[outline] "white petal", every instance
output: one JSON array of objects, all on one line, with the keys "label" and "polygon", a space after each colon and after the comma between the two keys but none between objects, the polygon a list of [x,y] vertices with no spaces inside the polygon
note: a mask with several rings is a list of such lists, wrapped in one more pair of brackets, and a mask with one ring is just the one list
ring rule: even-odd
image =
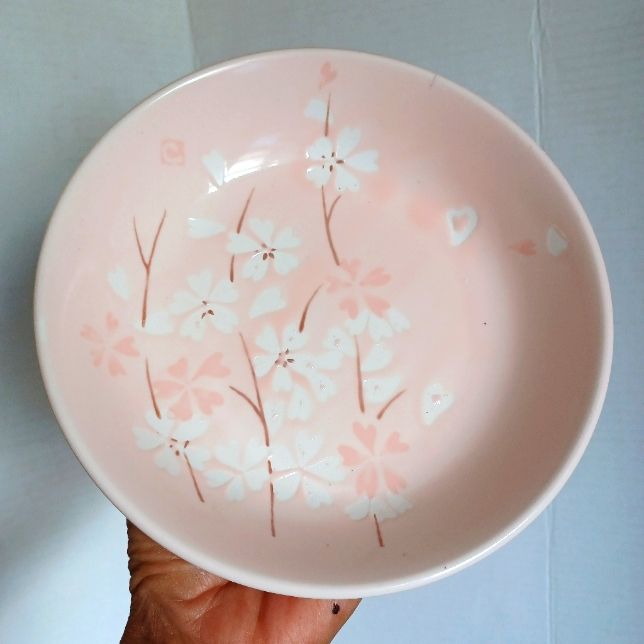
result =
[{"label": "white petal", "polygon": [[324,402],[337,393],[337,388],[334,381],[326,374],[316,371],[309,373],[308,378],[312,389],[316,397],[319,401]]},{"label": "white petal", "polygon": [[395,332],[401,332],[410,328],[410,324],[408,319],[398,310],[391,306],[386,313],[387,318],[392,327]]},{"label": "white petal", "polygon": [[310,418],[312,411],[312,402],[310,397],[305,389],[297,384],[293,387],[293,391],[287,409],[287,417],[292,420],[297,419],[304,421],[308,420]]},{"label": "white petal", "polygon": [[226,493],[225,495],[227,500],[236,502],[241,501],[245,498],[245,492],[244,483],[241,475],[236,475],[238,476],[233,477],[226,489]]},{"label": "white petal", "polygon": [[314,359],[314,363],[317,368],[324,370],[336,370],[341,366],[344,355],[337,350],[333,350],[317,356]]},{"label": "white petal", "polygon": [[201,300],[192,293],[185,290],[175,292],[168,308],[169,312],[174,315],[181,315],[192,310],[196,307],[201,305]]},{"label": "white petal", "polygon": [[345,160],[349,155],[359,144],[361,137],[361,133],[360,129],[347,127],[342,129],[337,138],[336,153],[338,159]]},{"label": "white petal", "polygon": [[314,509],[318,508],[322,505],[330,505],[332,502],[332,497],[330,491],[330,486],[327,484],[322,484],[305,477],[304,477],[302,486],[305,499],[308,506]]},{"label": "white petal", "polygon": [[448,210],[446,214],[448,230],[451,246],[459,246],[469,238],[477,227],[478,220],[478,216],[475,210],[469,206],[464,208]]},{"label": "white petal", "polygon": [[268,472],[266,467],[258,467],[244,472],[244,478],[249,488],[254,491],[260,491],[264,485],[268,480]]},{"label": "white petal", "polygon": [[158,418],[153,410],[148,410],[145,415],[146,421],[150,427],[156,431],[160,435],[166,438],[170,436],[175,425],[174,421],[168,418]]},{"label": "white petal", "polygon": [[302,477],[300,472],[295,471],[275,479],[273,483],[273,487],[276,498],[280,501],[286,501],[292,498],[297,493]]},{"label": "white petal", "polygon": [[208,449],[201,447],[190,445],[185,449],[185,454],[190,463],[191,466],[194,470],[201,471],[205,468],[205,464],[210,458],[210,453]]},{"label": "white petal", "polygon": [[257,237],[268,247],[272,247],[272,238],[275,226],[273,222],[269,220],[263,220],[256,218],[252,218],[248,220],[248,226]]},{"label": "white petal", "polygon": [[333,482],[342,482],[346,477],[347,471],[342,464],[342,460],[339,456],[336,455],[332,456],[328,456],[306,467],[305,470],[326,481]]},{"label": "white petal", "polygon": [[188,337],[198,342],[202,340],[205,334],[205,324],[201,310],[197,310],[186,317],[181,324],[179,328],[180,337]]},{"label": "white petal", "polygon": [[208,429],[209,423],[206,418],[194,417],[184,422],[180,422],[174,434],[175,438],[180,441],[193,440],[203,435]]},{"label": "white petal", "polygon": [[284,402],[270,399],[264,402],[264,412],[269,431],[270,436],[273,437],[277,435],[283,424],[286,411]]},{"label": "white petal", "polygon": [[307,168],[306,175],[307,179],[313,183],[316,187],[321,188],[327,184],[331,176],[330,166],[326,165],[321,166],[312,166]]},{"label": "white petal", "polygon": [[271,287],[260,292],[251,305],[249,312],[249,318],[254,319],[260,316],[280,310],[286,307],[286,301],[280,287]]},{"label": "white petal", "polygon": [[263,253],[256,253],[249,258],[244,264],[242,271],[242,276],[247,279],[252,279],[255,281],[259,281],[266,275],[268,268],[268,260],[263,260]]},{"label": "white petal", "polygon": [[296,255],[277,250],[274,253],[274,259],[273,261],[276,272],[280,275],[285,275],[294,269],[299,265],[299,260]]},{"label": "white petal", "polygon": [[208,481],[209,486],[214,488],[219,487],[227,483],[233,479],[234,475],[230,471],[214,468],[216,469],[211,469],[205,472],[205,476]]},{"label": "white petal", "polygon": [[364,172],[370,173],[378,170],[378,152],[375,150],[367,150],[369,151],[360,152],[345,159],[345,164],[354,169]]},{"label": "white petal", "polygon": [[214,315],[207,317],[215,328],[223,333],[232,333],[238,325],[238,317],[236,313],[226,307],[220,306],[213,306]]},{"label": "white petal", "polygon": [[224,231],[225,227],[219,222],[213,219],[190,217],[188,220],[188,236],[194,239],[202,239],[212,237]]},{"label": "white petal", "polygon": [[213,150],[206,155],[202,157],[202,162],[217,185],[218,186],[223,185],[225,178],[225,161],[220,152],[216,150]]},{"label": "white petal", "polygon": [[232,303],[237,301],[239,297],[239,293],[233,284],[227,279],[221,279],[215,286],[209,294],[208,300],[217,303]]},{"label": "white petal", "polygon": [[150,335],[167,335],[173,332],[174,328],[174,324],[170,314],[166,311],[161,310],[159,311],[152,312],[147,315],[145,327],[142,327],[139,320],[136,325],[139,330]]},{"label": "white petal", "polygon": [[[351,318],[346,321],[346,325],[350,333],[355,336],[360,335],[364,332],[367,327],[369,321],[370,313],[367,309],[363,309],[356,318]],[[355,355],[355,351],[354,353],[351,355]]]},{"label": "white petal", "polygon": [[549,254],[556,257],[565,252],[568,247],[569,243],[567,239],[559,229],[556,226],[552,225],[547,229],[546,240],[546,247]]},{"label": "white petal", "polygon": [[335,166],[335,187],[339,192],[348,191],[354,192],[360,189],[360,182],[357,177],[350,172],[345,167],[346,164]]},{"label": "white petal", "polygon": [[306,154],[307,158],[313,160],[326,160],[330,159],[333,152],[333,142],[327,137],[322,137],[318,139],[307,149]]},{"label": "white petal", "polygon": [[366,496],[362,496],[355,502],[347,507],[346,507],[345,511],[351,519],[358,520],[364,519],[369,513],[370,505],[370,499]]},{"label": "white petal", "polygon": [[436,419],[450,408],[454,402],[454,396],[451,392],[447,391],[441,383],[431,383],[425,389],[422,396],[421,411],[422,419],[424,424],[430,426],[436,421]]},{"label": "white petal", "polygon": [[273,246],[278,250],[281,250],[297,248],[301,243],[299,238],[294,233],[291,227],[286,227],[278,232],[273,242]]},{"label": "white petal", "polygon": [[136,444],[139,449],[146,450],[154,449],[165,443],[166,439],[155,432],[153,432],[147,429],[134,426],[132,430],[135,437]]},{"label": "white petal", "polygon": [[191,275],[187,278],[188,283],[190,287],[200,300],[207,299],[210,293],[213,277],[211,270],[207,269],[199,273]]},{"label": "white petal", "polygon": [[121,266],[117,266],[114,270],[108,273],[107,277],[109,285],[117,296],[126,301],[129,299],[129,295],[130,293],[128,277],[125,269]]},{"label": "white petal", "polygon": [[169,447],[166,447],[157,453],[154,460],[156,465],[170,474],[177,477],[181,470],[181,463],[176,455],[175,456],[174,450]]},{"label": "white petal", "polygon": [[292,352],[297,351],[305,345],[307,341],[307,337],[305,333],[300,333],[296,324],[292,323],[283,328],[282,339],[282,346],[284,349],[288,349]]},{"label": "white petal", "polygon": [[400,495],[388,494],[386,498],[388,503],[393,509],[397,515],[399,515],[408,510],[411,509],[412,505],[407,499]]},{"label": "white petal", "polygon": [[277,366],[274,371],[274,374],[272,380],[272,387],[274,392],[287,391],[291,391],[293,384],[292,376],[288,367]]},{"label": "white petal", "polygon": [[[327,102],[317,99],[311,99],[305,110],[304,115],[309,118],[316,120],[322,123],[326,122],[327,114]],[[329,123],[332,124],[334,120],[331,114],[329,114]]]},{"label": "white petal", "polygon": [[270,459],[273,471],[278,472],[289,470],[297,468],[297,463],[286,445],[278,444],[272,447]]},{"label": "white petal", "polygon": [[322,436],[318,434],[311,434],[303,430],[296,433],[296,447],[298,455],[298,462],[301,467],[305,467],[315,456],[319,451],[323,442]]},{"label": "white petal", "polygon": [[330,350],[334,350],[346,356],[355,357],[355,343],[345,331],[339,327],[332,327],[329,331],[323,345]]},{"label": "white petal", "polygon": [[397,514],[394,508],[393,509],[390,505],[380,498],[377,497],[372,500],[370,510],[370,514],[375,515],[379,521],[383,521],[389,519],[395,518]]},{"label": "white petal", "polygon": [[263,378],[275,365],[275,356],[264,354],[262,355],[258,355],[253,357],[253,362],[255,373],[258,378]]},{"label": "white petal", "polygon": [[385,337],[392,337],[393,333],[391,326],[387,320],[373,313],[370,312],[368,326],[370,335],[374,342],[378,342]]},{"label": "white petal", "polygon": [[363,388],[365,400],[370,403],[382,403],[389,400],[396,392],[399,386],[401,379],[397,374],[393,376],[378,378],[369,378],[363,380]]},{"label": "white petal", "polygon": [[243,462],[243,470],[248,470],[254,468],[259,464],[265,462],[268,456],[268,448],[258,438],[251,438],[246,444],[244,451]]},{"label": "white petal", "polygon": [[393,354],[393,352],[381,344],[375,344],[364,359],[361,365],[362,371],[366,373],[383,369],[390,364]]},{"label": "white petal", "polygon": [[215,447],[214,453],[217,460],[221,463],[235,470],[242,471],[241,456],[241,451],[239,443],[236,441],[232,441],[227,444]]},{"label": "white petal", "polygon": [[260,334],[255,339],[256,345],[275,358],[276,358],[280,351],[280,346],[278,338],[274,328],[271,326],[265,326]]},{"label": "white petal", "polygon": [[229,240],[226,248],[228,252],[235,255],[240,254],[251,253],[257,251],[260,244],[254,239],[242,233],[229,233]]}]

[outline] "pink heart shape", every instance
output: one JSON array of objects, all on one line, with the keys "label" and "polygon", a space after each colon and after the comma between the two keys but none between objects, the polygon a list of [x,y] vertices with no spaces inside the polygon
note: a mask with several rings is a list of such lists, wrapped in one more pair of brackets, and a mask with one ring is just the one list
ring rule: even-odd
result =
[{"label": "pink heart shape", "polygon": [[529,239],[525,239],[518,242],[510,246],[510,249],[515,251],[520,254],[526,256],[532,256],[536,254],[536,246],[534,241]]},{"label": "pink heart shape", "polygon": [[382,267],[377,267],[367,273],[365,277],[361,280],[360,285],[363,286],[381,286],[387,284],[391,278],[389,274],[385,272]]},{"label": "pink heart shape", "polygon": [[349,446],[343,445],[338,446],[338,450],[343,460],[343,464],[347,467],[354,467],[361,464],[364,460],[364,459],[355,448]]},{"label": "pink heart shape", "polygon": [[390,453],[398,453],[407,451],[409,449],[409,445],[401,441],[399,432],[394,432],[390,434],[385,444],[385,452]]},{"label": "pink heart shape", "polygon": [[358,422],[354,422],[353,429],[354,433],[363,445],[373,454],[376,435],[376,429],[374,425],[364,426]]},{"label": "pink heart shape", "polygon": [[332,67],[331,63],[327,61],[321,66],[320,71],[321,78],[319,86],[320,89],[332,82],[337,76],[337,71]]},{"label": "pink heart shape", "polygon": [[182,381],[186,378],[188,370],[188,362],[186,358],[182,357],[175,363],[168,367],[167,372],[172,376],[177,379]]},{"label": "pink heart shape", "polygon": [[134,339],[131,335],[122,339],[116,343],[113,347],[115,351],[124,355],[135,357],[140,355],[134,344]]},{"label": "pink heart shape", "polygon": [[221,362],[223,355],[220,353],[214,353],[205,360],[196,373],[193,379],[203,376],[214,378],[226,377],[230,372],[228,368],[221,364]]},{"label": "pink heart shape", "polygon": [[387,487],[392,493],[397,494],[403,490],[406,486],[406,481],[401,476],[390,470],[384,468],[384,475],[385,483]]},{"label": "pink heart shape", "polygon": [[355,319],[358,315],[358,304],[355,298],[346,298],[340,302],[339,307],[340,309],[344,310],[351,319]]},{"label": "pink heart shape", "polygon": [[223,403],[223,397],[218,392],[214,391],[197,388],[192,390],[198,406],[202,413],[208,415],[212,412],[212,408]]}]

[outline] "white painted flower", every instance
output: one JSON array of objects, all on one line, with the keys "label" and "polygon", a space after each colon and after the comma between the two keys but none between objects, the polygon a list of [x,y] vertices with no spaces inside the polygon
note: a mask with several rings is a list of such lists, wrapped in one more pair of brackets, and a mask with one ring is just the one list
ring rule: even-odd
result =
[{"label": "white painted flower", "polygon": [[203,471],[206,461],[210,460],[210,453],[208,449],[192,445],[191,441],[203,435],[208,430],[208,420],[200,417],[194,417],[181,423],[165,418],[160,419],[150,410],[145,416],[148,427],[134,426],[132,430],[139,448],[148,451],[156,450],[155,461],[156,465],[174,476],[178,475],[182,469],[187,464],[195,470]]},{"label": "white painted flower", "polygon": [[222,186],[226,179],[226,163],[222,154],[218,150],[214,149],[202,157],[202,162],[215,185],[214,190]]},{"label": "white painted flower", "polygon": [[344,128],[339,134],[335,145],[329,137],[322,137],[316,140],[307,150],[306,154],[308,159],[321,162],[321,165],[315,165],[307,168],[307,178],[316,186],[320,188],[327,185],[333,173],[335,176],[335,187],[340,192],[347,190],[356,191],[361,187],[358,178],[349,169],[369,173],[377,171],[378,152],[374,150],[354,152],[361,139],[361,131],[357,128]]},{"label": "white painted flower", "polygon": [[314,508],[331,504],[332,500],[331,492],[334,484],[344,480],[346,472],[342,464],[342,459],[336,455],[317,458],[323,442],[322,436],[301,431],[296,434],[294,455],[287,446],[278,444],[273,447],[270,459],[274,475],[273,486],[276,498],[281,501],[286,501],[294,497],[301,487],[307,506]]},{"label": "white painted flower", "polygon": [[268,480],[268,470],[267,466],[268,448],[256,438],[251,438],[243,449],[238,442],[233,440],[226,445],[222,445],[215,448],[214,453],[215,457],[222,467],[210,469],[204,473],[209,485],[214,488],[226,486],[225,496],[230,501],[242,501],[246,495],[246,488],[255,491],[260,491]]},{"label": "white painted flower", "polygon": [[249,310],[249,317],[253,319],[285,308],[287,304],[285,295],[280,287],[269,287],[258,294],[253,301]]},{"label": "white painted flower", "polygon": [[382,316],[367,308],[362,309],[355,318],[348,318],[346,325],[351,334],[358,336],[367,331],[372,339],[377,342],[384,338],[391,338],[395,333],[399,333],[408,329],[410,325],[408,320],[397,308],[389,307]]},{"label": "white painted flower", "polygon": [[381,522],[387,519],[391,519],[403,513],[412,507],[411,503],[404,497],[400,494],[384,493],[372,498],[366,495],[361,496],[353,503],[346,507],[345,511],[351,519],[358,520],[375,516]]},{"label": "white painted flower", "polygon": [[275,233],[274,223],[269,220],[262,220],[255,218],[250,218],[247,225],[252,234],[242,233],[230,233],[227,250],[235,256],[249,256],[242,269],[242,276],[257,281],[262,279],[266,275],[270,263],[279,275],[286,275],[299,265],[299,260],[296,255],[287,251],[296,248],[300,245],[300,240],[289,226]]},{"label": "white painted flower", "polygon": [[213,285],[213,276],[211,270],[205,270],[200,273],[189,276],[187,280],[191,290],[183,290],[175,293],[169,307],[169,312],[176,316],[186,316],[179,327],[180,335],[198,341],[203,339],[207,324],[224,333],[232,333],[238,324],[238,318],[235,312],[225,305],[235,302],[238,298],[238,293],[232,284],[227,280],[223,279]]},{"label": "white painted flower", "polygon": [[295,323],[284,328],[281,340],[272,326],[266,326],[255,341],[258,347],[266,353],[253,356],[254,369],[258,379],[272,374],[272,389],[276,392],[291,392],[287,413],[288,418],[306,420],[310,417],[312,410],[312,401],[307,390],[301,383],[307,385],[319,401],[323,402],[336,393],[337,389],[334,382],[324,371],[337,369],[341,365],[342,357],[337,351],[331,351],[315,356],[302,350],[307,343],[307,335],[299,332]]}]

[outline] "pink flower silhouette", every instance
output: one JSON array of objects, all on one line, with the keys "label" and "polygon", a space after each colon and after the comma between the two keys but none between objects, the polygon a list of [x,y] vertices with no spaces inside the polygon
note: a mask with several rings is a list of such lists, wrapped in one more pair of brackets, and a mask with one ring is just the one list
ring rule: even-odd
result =
[{"label": "pink flower silhouette", "polygon": [[198,386],[199,381],[205,378],[220,378],[229,375],[229,369],[221,364],[222,353],[214,353],[205,360],[191,377],[187,359],[183,357],[166,369],[171,378],[155,381],[153,385],[154,393],[161,399],[175,399],[175,402],[168,408],[176,420],[183,421],[187,420],[193,416],[193,401],[203,414],[208,415],[212,412],[212,407],[223,404],[223,397],[217,392],[204,386]]},{"label": "pink flower silhouette", "polygon": [[365,426],[356,421],[353,426],[353,432],[366,450],[360,450],[347,445],[339,445],[338,450],[343,460],[343,464],[357,472],[356,483],[356,491],[358,495],[374,498],[383,488],[393,494],[399,494],[406,486],[406,481],[399,475],[383,464],[383,457],[394,454],[405,452],[409,449],[408,445],[400,440],[399,432],[391,432],[378,450],[376,446],[377,438],[376,426],[372,425]]},{"label": "pink flower silhouette", "polygon": [[339,264],[346,276],[340,277],[332,276],[328,278],[327,292],[332,293],[341,293],[343,297],[339,303],[339,307],[346,312],[349,317],[347,325],[352,335],[359,335],[367,329],[375,342],[385,337],[391,337],[394,332],[399,332],[408,328],[409,324],[405,316],[392,306],[390,302],[379,294],[377,289],[389,283],[391,279],[390,275],[381,267],[374,268],[361,275],[361,264],[359,260],[355,259],[348,261],[344,260]]},{"label": "pink flower silhouette", "polygon": [[134,344],[134,336],[126,336],[118,339],[114,338],[119,326],[119,322],[113,314],[108,312],[105,320],[106,333],[101,333],[87,323],[81,328],[80,336],[94,345],[90,352],[93,363],[97,368],[105,361],[109,374],[113,377],[126,374],[126,372],[118,356],[136,357],[140,355]]}]

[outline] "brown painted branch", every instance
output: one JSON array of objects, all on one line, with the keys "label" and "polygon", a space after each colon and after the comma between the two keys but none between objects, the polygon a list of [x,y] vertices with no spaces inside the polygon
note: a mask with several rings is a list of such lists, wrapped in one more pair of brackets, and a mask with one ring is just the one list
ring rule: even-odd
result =
[{"label": "brown painted branch", "polygon": [[331,93],[329,93],[327,101],[325,118],[324,129],[324,136],[327,137],[329,132],[330,107],[331,101]]},{"label": "brown painted branch", "polygon": [[375,513],[373,515],[378,543],[380,547],[384,547],[384,543],[381,530],[380,524],[377,517]]},{"label": "brown painted branch", "polygon": [[[255,190],[254,186],[250,192],[248,196],[239,219],[236,228],[236,232],[238,235],[241,231],[252,198]],[[229,276],[231,283],[234,282],[235,276],[235,257],[233,254],[230,261]]]},{"label": "brown painted branch", "polygon": [[385,413],[393,403],[397,400],[404,394],[406,390],[402,390],[394,395],[382,408],[379,412],[376,417],[379,421],[383,417]]},{"label": "brown painted branch", "polygon": [[362,374],[361,362],[359,346],[357,336],[354,336],[354,340],[356,352],[356,369],[357,375],[358,393],[358,397],[359,405],[361,413],[365,413],[365,406],[363,389]]},{"label": "brown painted branch", "polygon": [[233,386],[229,384],[229,388],[246,401],[257,415],[261,422],[262,419],[261,413],[257,406],[245,393]]},{"label": "brown painted branch", "polygon": [[187,455],[184,453],[183,455],[187,465],[194,487],[198,497],[203,504],[205,501],[198,484],[193,468]]},{"label": "brown painted branch", "polygon": [[154,391],[153,385],[151,379],[148,359],[146,356],[145,363],[146,379],[152,403],[155,414],[160,420],[161,415]]},{"label": "brown painted branch", "polygon": [[[326,235],[327,239],[335,264],[339,267],[340,263],[339,258],[333,242],[332,235],[330,228],[330,220],[327,209],[326,200],[324,185],[321,189],[322,202],[324,221]],[[334,206],[337,202],[338,198],[335,199]]]},{"label": "brown painted branch", "polygon": [[332,202],[328,212],[327,219],[330,226],[331,219],[334,212],[336,206],[342,195],[340,194],[341,195],[337,195],[333,202]]},{"label": "brown painted branch", "polygon": [[303,332],[305,326],[308,313],[310,307],[314,299],[318,293],[321,289],[323,285],[321,284],[315,289],[310,297],[307,302],[302,313],[300,320],[298,329],[300,333]]}]

